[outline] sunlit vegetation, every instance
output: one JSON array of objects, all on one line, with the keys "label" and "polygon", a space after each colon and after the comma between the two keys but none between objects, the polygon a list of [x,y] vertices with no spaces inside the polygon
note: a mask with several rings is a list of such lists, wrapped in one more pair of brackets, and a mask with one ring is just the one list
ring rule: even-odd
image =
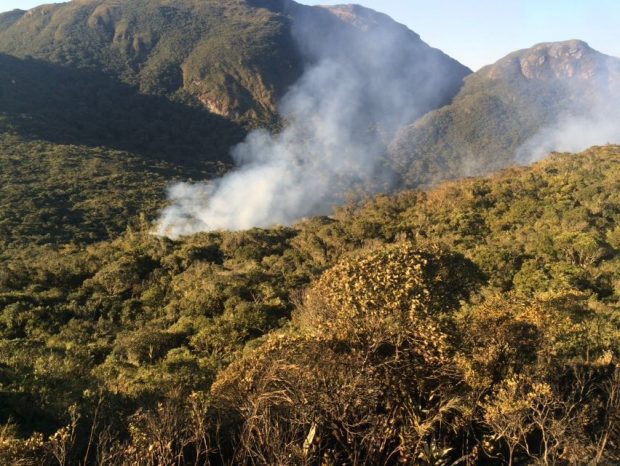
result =
[{"label": "sunlit vegetation", "polygon": [[288,27],[287,18],[277,12],[277,7],[257,8],[250,2],[239,0],[135,0],[129,1],[99,0],[42,6],[27,12],[0,15],[0,52],[22,57],[31,57],[67,67],[106,73],[143,94],[162,96],[177,102],[192,101],[238,121],[266,124],[274,121],[277,100],[301,73],[303,66]]},{"label": "sunlit vegetation", "polygon": [[[620,146],[605,146],[577,155],[555,155],[531,168],[514,169],[493,176],[443,184],[433,190],[378,197],[339,209],[332,218],[312,218],[289,228],[205,233],[174,241],[150,235],[148,221],[137,221],[118,235],[119,224],[109,228],[114,239],[89,244],[36,241],[28,245],[7,242],[0,255],[0,464],[182,464],[425,464],[616,464],[620,459],[620,375],[617,368],[620,337],[619,301],[620,295]],[[32,222],[30,236],[45,238]]]},{"label": "sunlit vegetation", "polygon": [[[620,465],[620,146],[596,147],[582,154],[556,154],[530,168],[515,168],[487,177],[444,183],[429,190],[377,196],[340,207],[331,216],[306,219],[291,227],[201,233],[174,241],[152,235],[153,222],[165,203],[166,188],[175,180],[202,180],[222,174],[230,165],[229,149],[257,124],[277,131],[276,103],[305,67],[291,33],[289,3],[258,0],[100,0],[71,2],[0,15],[0,465],[108,466],[263,465]],[[431,113],[400,134],[386,162],[410,187],[508,165],[523,140],[564,107],[559,88],[524,89],[519,74],[508,73],[508,80],[470,80],[452,105]]]}]

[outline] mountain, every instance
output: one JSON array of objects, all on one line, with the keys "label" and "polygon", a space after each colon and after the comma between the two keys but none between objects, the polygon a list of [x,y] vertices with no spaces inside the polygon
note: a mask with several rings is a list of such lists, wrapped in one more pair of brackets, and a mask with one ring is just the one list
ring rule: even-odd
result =
[{"label": "mountain", "polygon": [[378,106],[382,113],[378,119],[385,119],[385,114],[398,112],[398,100],[412,106],[411,115],[412,120],[450,102],[463,85],[463,79],[470,74],[471,70],[445,54],[422,41],[419,35],[386,15],[358,5],[308,7],[289,2],[285,10],[294,17],[293,34],[303,54],[310,63],[325,60],[354,65],[359,76],[390,76],[382,82],[373,82],[371,78],[363,83],[368,87],[366,95],[378,94],[384,105],[373,102],[369,113],[377,112]]},{"label": "mountain", "polygon": [[154,218],[165,201],[167,185],[175,180],[205,179],[226,170],[230,145],[241,140],[245,132],[239,125],[196,106],[190,106],[159,96],[142,94],[130,86],[95,71],[68,68],[39,60],[18,58],[0,53],[0,200],[0,248],[18,244],[90,242],[117,235],[142,214],[149,218]]},{"label": "mountain", "polygon": [[230,145],[242,140],[245,131],[239,125],[196,105],[190,105],[161,96],[145,94],[133,87],[98,71],[62,66],[41,60],[17,57],[0,53],[0,131],[14,133],[31,140],[40,140],[60,144],[74,144],[135,152],[148,160],[163,160],[183,166],[196,168],[212,161],[227,161]]},{"label": "mountain", "polygon": [[62,65],[104,72],[148,94],[183,97],[187,93],[215,113],[238,118],[266,118],[274,113],[276,100],[301,72],[302,65],[291,41],[286,18],[262,8],[252,8],[245,1],[137,0],[133,1],[105,0],[87,0],[41,6],[23,13],[19,19],[0,33],[0,51],[20,57],[29,56]]},{"label": "mountain", "polygon": [[[22,57],[28,56],[66,66],[102,71],[138,89],[141,93],[193,99],[214,113],[235,120],[268,123],[276,116],[278,100],[301,75],[310,57],[312,44],[301,43],[297,34],[303,28],[320,28],[323,35],[314,37],[315,43],[351,36],[334,45],[334,52],[356,42],[354,37],[372,28],[403,31],[402,39],[429,54],[440,54],[422,42],[418,36],[384,15],[356,6],[320,8],[303,6],[288,0],[265,1],[245,0],[131,0],[81,0],[60,4],[40,6],[27,12],[16,10],[0,16],[0,52]],[[448,76],[445,99],[452,96],[469,70],[446,56],[442,56],[443,75]]]},{"label": "mountain", "polygon": [[0,32],[6,29],[12,25],[23,16],[26,12],[23,10],[16,9],[11,11],[0,13]]},{"label": "mountain", "polygon": [[[477,174],[508,166],[516,162],[526,163],[554,149],[562,149],[562,139],[570,139],[570,132],[588,133],[595,138],[588,145],[605,143],[607,134],[599,134],[597,127],[620,119],[615,106],[620,100],[620,59],[599,53],[582,41],[573,40],[565,42],[539,44],[531,48],[515,52],[467,77],[463,87],[451,104],[430,113],[401,131],[391,145],[390,156],[396,170],[402,174],[408,185],[430,184],[439,180]],[[536,146],[542,143],[542,151]]]},{"label": "mountain", "polygon": [[[167,184],[175,180],[210,179],[232,165],[229,150],[243,140],[249,129],[260,125],[277,132],[283,123],[277,109],[281,98],[314,66],[324,60],[350,63],[362,71],[369,55],[381,58],[373,61],[397,81],[408,85],[408,98],[416,104],[408,112],[408,123],[425,113],[448,103],[460,88],[470,70],[424,42],[415,33],[382,14],[358,6],[308,7],[291,1],[225,0],[77,0],[66,3],[39,6],[28,11],[16,10],[0,15],[0,171],[11,176],[0,188],[2,197],[13,201],[0,207],[0,242],[41,242],[92,241],[116,235],[141,212],[152,218],[165,201]],[[367,105],[385,116],[394,103],[387,88]],[[47,177],[33,168],[39,163],[41,167],[54,167],[55,176]],[[374,38],[385,37],[400,47],[391,49]],[[97,176],[103,159],[108,161],[104,176]],[[28,195],[41,200],[35,204],[28,200]],[[82,221],[90,226],[79,232]]]}]

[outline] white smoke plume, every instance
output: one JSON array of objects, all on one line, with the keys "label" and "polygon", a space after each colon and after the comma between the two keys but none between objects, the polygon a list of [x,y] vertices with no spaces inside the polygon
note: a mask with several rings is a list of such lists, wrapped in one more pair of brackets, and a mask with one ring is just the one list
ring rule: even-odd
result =
[{"label": "white smoke plume", "polygon": [[547,102],[550,119],[535,135],[530,138],[517,150],[516,159],[518,163],[527,164],[540,160],[552,152],[580,152],[592,146],[610,143],[620,143],[620,59],[602,54],[590,48],[587,43],[574,40],[549,45],[541,44],[534,48],[534,52],[528,59],[530,64],[535,63],[539,67],[527,68],[522,67],[524,74],[532,73],[531,79],[541,75],[545,77],[556,76],[555,80],[551,79],[547,85],[558,93],[554,102]]},{"label": "white smoke plume", "polygon": [[578,116],[563,116],[559,122],[543,129],[521,146],[518,151],[516,157],[517,162],[521,164],[529,164],[541,160],[552,152],[580,152],[595,145],[614,144],[620,143],[620,113],[616,111],[606,111],[602,110]]},{"label": "white smoke plume", "polygon": [[[290,223],[309,215],[328,213],[335,204],[341,202],[348,191],[375,192],[386,188],[393,182],[392,173],[382,165],[385,143],[399,126],[409,123],[425,112],[449,101],[458,90],[468,70],[440,52],[425,45],[417,35],[383,15],[356,6],[333,10],[295,5],[293,33],[300,49],[310,64],[300,79],[279,103],[279,112],[287,122],[285,129],[275,136],[262,129],[255,131],[231,151],[237,168],[221,178],[203,183],[174,185],[169,192],[170,205],[163,212],[157,226],[158,234],[174,238],[202,231],[225,229],[236,230]],[[354,13],[355,23],[351,24],[341,18]]]}]

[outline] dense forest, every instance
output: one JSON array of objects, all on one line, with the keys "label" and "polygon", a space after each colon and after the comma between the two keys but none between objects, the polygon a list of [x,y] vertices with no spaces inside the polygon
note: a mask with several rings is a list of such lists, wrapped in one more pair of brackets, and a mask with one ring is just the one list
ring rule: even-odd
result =
[{"label": "dense forest", "polygon": [[[620,145],[597,146],[578,154],[556,153],[531,167],[512,167],[540,130],[572,116],[616,109],[620,90],[620,60],[600,54],[581,41],[542,44],[514,53],[474,73],[386,15],[359,6],[311,7],[287,0],[78,0],[0,14],[0,466],[180,466],[219,465],[389,466],[620,465]],[[233,148],[252,134],[277,140],[293,125],[296,138],[281,138],[299,149],[286,166],[310,177],[326,177],[335,165],[341,165],[329,188],[350,202],[287,226],[196,233],[175,240],[154,234],[157,216],[176,199],[165,196],[173,183],[211,180],[212,186],[237,163],[241,170],[272,160],[274,148],[267,145],[259,158],[247,158]],[[389,194],[376,195],[361,172],[366,163]],[[487,176],[444,181],[503,169]],[[312,165],[326,151],[329,163]],[[327,143],[312,152],[313,138]]]},{"label": "dense forest", "polygon": [[10,245],[90,243],[117,236],[125,230],[128,224],[136,225],[146,218],[153,219],[165,201],[167,187],[172,181],[197,179],[225,171],[227,164],[212,162],[203,163],[201,168],[190,168],[160,160],[146,160],[138,154],[104,147],[92,147],[76,144],[56,144],[39,140],[29,140],[16,134],[0,133],[0,228],[0,248]]},{"label": "dense forest", "polygon": [[[0,287],[0,463],[15,465],[76,465],[297,464],[301,465],[616,464],[620,461],[620,372],[617,368],[620,336],[620,146],[603,146],[578,154],[556,154],[530,168],[514,168],[491,176],[444,183],[432,189],[381,196],[343,206],[331,216],[304,220],[292,227],[204,233],[174,241],[152,235],[150,223],[139,217],[119,235],[120,224],[109,226],[111,239],[100,241],[96,234],[69,242],[54,233],[55,224],[36,219],[19,235],[33,240],[17,242],[7,213],[2,217]],[[31,142],[45,164],[41,169],[54,175],[54,154]],[[34,215],[38,205],[29,206],[13,188],[15,199],[2,205],[3,212],[22,201],[21,211]],[[99,204],[114,210],[114,192],[103,192]],[[77,213],[64,213],[69,224]]]},{"label": "dense forest", "polygon": [[0,52],[24,59],[32,58],[66,68],[107,75],[117,81],[146,95],[157,96],[181,103],[191,100],[218,114],[239,121],[259,121],[265,125],[274,119],[277,100],[301,73],[302,63],[290,35],[287,18],[278,14],[277,8],[259,8],[244,0],[133,0],[129,2],[113,0],[96,0],[44,5],[25,11],[17,10],[0,15]]}]

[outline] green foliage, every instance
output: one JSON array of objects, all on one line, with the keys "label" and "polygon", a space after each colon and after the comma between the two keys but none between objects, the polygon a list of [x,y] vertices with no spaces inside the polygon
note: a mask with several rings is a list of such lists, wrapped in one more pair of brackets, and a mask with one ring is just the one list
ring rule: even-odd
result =
[{"label": "green foliage", "polygon": [[[0,15],[0,51],[21,56],[0,55],[0,421],[0,463],[69,465],[302,464],[343,465],[368,464],[619,464],[620,376],[617,368],[620,351],[620,146],[596,147],[580,155],[558,154],[531,168],[514,169],[489,177],[444,184],[429,191],[404,192],[343,206],[330,217],[307,219],[292,227],[204,233],[174,241],[151,235],[151,221],[162,206],[166,185],[174,180],[204,179],[224,171],[228,149],[254,124],[277,126],[275,102],[303,70],[283,2],[199,0],[96,0],[44,6],[27,13],[18,11]],[[435,181],[468,168],[473,173],[505,165],[507,155],[563,105],[563,89],[525,89],[509,72],[509,81],[471,78],[452,106],[438,110],[404,132],[392,149],[392,161],[406,182]],[[434,153],[410,153],[410,136]],[[469,148],[448,141],[468,140]]]},{"label": "green foliage", "polygon": [[[228,118],[253,123],[273,123],[277,100],[302,72],[302,63],[291,36],[286,17],[269,8],[256,8],[241,0],[215,0],[207,1],[185,0],[134,0],[126,3],[113,0],[99,0],[42,6],[22,16],[20,21],[12,22],[11,17],[3,15],[0,25],[0,51],[21,57],[29,56],[73,68],[101,70],[145,94],[158,95],[174,100],[190,100]],[[77,81],[80,86],[89,84]]]},{"label": "green foliage", "polygon": [[[383,462],[391,452],[403,460],[441,464],[467,457],[471,464],[500,464],[509,460],[528,462],[528,454],[558,464],[580,451],[602,464],[613,464],[618,455],[611,437],[616,427],[613,371],[620,349],[618,246],[615,236],[620,215],[620,147],[606,146],[578,155],[557,155],[531,168],[514,169],[488,178],[448,183],[426,192],[407,192],[342,207],[332,218],[312,218],[290,228],[204,233],[174,241],[151,236],[149,222],[139,222],[112,240],[88,244],[94,237],[79,237],[81,244],[20,246],[21,230],[3,250],[0,277],[0,423],[10,425],[1,441],[24,458],[72,452],[72,459],[86,455],[90,427],[94,423],[97,440],[120,465],[128,458],[180,455],[188,461],[216,448],[230,461],[278,462],[289,456],[352,464],[351,455]],[[196,407],[192,398],[213,395],[203,404],[199,432],[173,427]],[[77,406],[80,417],[70,447],[71,434],[71,406]],[[44,232],[31,222],[32,237],[42,244]],[[553,442],[543,445],[537,441],[545,428]],[[269,432],[271,442],[260,442],[254,432]],[[554,407],[551,413],[537,411],[542,402]],[[560,420],[571,429],[561,432],[556,429]]]},{"label": "green foliage", "polygon": [[304,325],[309,331],[332,332],[344,339],[350,338],[361,329],[373,333],[369,329],[374,325],[385,328],[391,324],[397,327],[415,325],[419,319],[456,309],[461,299],[466,299],[481,281],[481,275],[475,266],[459,255],[433,248],[429,251],[417,249],[410,243],[397,243],[393,247],[357,260],[344,261],[323,274],[306,297],[305,307],[314,311],[301,313]]},{"label": "green foliage", "polygon": [[138,228],[144,217],[154,218],[165,199],[165,188],[172,178],[182,179],[201,173],[195,170],[180,168],[170,163],[157,161],[146,161],[138,155],[104,148],[91,148],[83,146],[54,144],[42,141],[29,141],[17,136],[5,133],[0,135],[0,196],[3,201],[0,207],[0,248],[5,249],[12,245],[89,243],[121,234],[131,224]]},{"label": "green foliage", "polygon": [[156,165],[161,162],[194,171],[196,175],[217,162],[229,162],[228,149],[242,139],[244,132],[239,126],[189,101],[173,101],[162,96],[147,95],[109,75],[96,71],[62,66],[30,58],[21,59],[0,53],[0,130],[15,133],[27,140],[41,140],[56,144],[87,146],[101,151],[102,147],[131,152],[143,158],[145,165]]}]

